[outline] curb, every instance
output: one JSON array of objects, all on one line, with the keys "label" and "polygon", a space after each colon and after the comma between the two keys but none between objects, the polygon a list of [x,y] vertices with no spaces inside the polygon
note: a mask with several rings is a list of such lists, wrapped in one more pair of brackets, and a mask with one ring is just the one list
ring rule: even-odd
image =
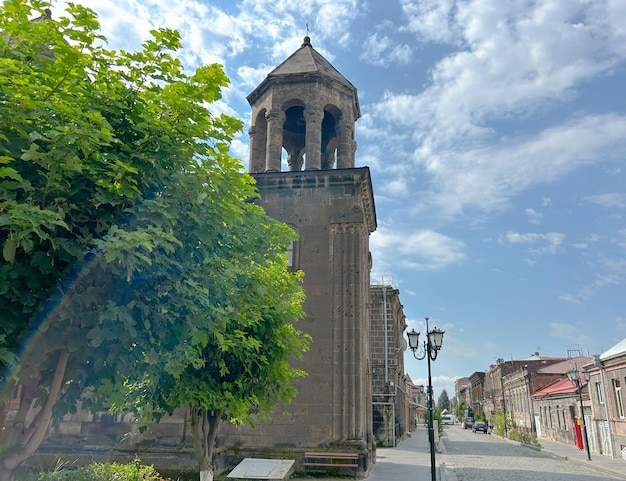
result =
[{"label": "curb", "polygon": [[[439,466],[439,481],[459,481],[453,468],[449,468],[444,461],[440,461]],[[447,455],[447,448],[443,439],[444,436],[441,436],[437,445],[437,450],[440,454]]]},{"label": "curb", "polygon": [[565,455],[559,455],[548,451],[542,450],[543,453],[548,456],[559,459],[562,459],[574,464],[587,467],[601,473],[621,478],[626,480],[626,474],[617,472],[616,471],[604,468],[595,464],[591,461],[582,461],[577,459],[571,458]]},{"label": "curb", "polygon": [[445,462],[441,462],[439,466],[439,479],[442,481],[457,481],[457,477],[455,472],[453,471],[455,470],[450,469],[446,466]]},{"label": "curb", "polygon": [[616,476],[622,479],[626,479],[626,473],[622,473],[599,466],[591,461],[583,461],[564,455],[559,455],[547,450],[543,447],[539,448],[531,445],[511,440],[510,439],[498,436],[498,438],[506,442],[519,444],[523,447],[537,451],[547,456],[565,460],[571,463],[590,468],[600,473]]}]

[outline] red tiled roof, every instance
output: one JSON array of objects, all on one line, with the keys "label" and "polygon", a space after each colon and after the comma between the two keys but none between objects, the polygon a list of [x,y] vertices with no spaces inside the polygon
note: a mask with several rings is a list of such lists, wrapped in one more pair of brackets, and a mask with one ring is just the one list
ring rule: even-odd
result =
[{"label": "red tiled roof", "polygon": [[[551,395],[562,394],[569,394],[576,393],[577,387],[567,378],[563,379],[559,379],[549,384],[531,395],[532,398],[537,398],[541,399]],[[582,383],[583,387],[586,383],[583,378]]]}]

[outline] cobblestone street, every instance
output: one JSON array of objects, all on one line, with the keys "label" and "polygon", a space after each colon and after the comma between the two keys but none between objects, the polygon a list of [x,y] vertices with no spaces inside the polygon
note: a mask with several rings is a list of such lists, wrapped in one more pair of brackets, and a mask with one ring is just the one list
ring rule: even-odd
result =
[{"label": "cobblestone street", "polygon": [[449,469],[453,471],[459,481],[601,481],[617,479],[624,479],[605,472],[560,458],[545,453],[501,438],[495,435],[487,435],[466,430],[456,425],[447,427],[443,439],[444,453],[441,458]]}]

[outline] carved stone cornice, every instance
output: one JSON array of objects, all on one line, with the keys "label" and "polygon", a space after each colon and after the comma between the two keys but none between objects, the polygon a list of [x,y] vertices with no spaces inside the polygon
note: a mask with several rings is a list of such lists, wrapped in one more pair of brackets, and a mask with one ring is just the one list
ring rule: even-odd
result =
[{"label": "carved stone cornice", "polygon": [[350,233],[365,234],[364,224],[354,223],[337,223],[331,225],[333,235],[334,234],[343,234]]},{"label": "carved stone cornice", "polygon": [[[297,171],[269,172],[261,172],[249,174],[255,178],[259,192],[270,191],[279,192],[285,189],[297,190],[306,189],[324,189],[329,192],[334,188],[341,186],[356,186],[360,194],[359,205],[363,211],[362,218],[367,227],[369,233],[375,232],[377,225],[374,197],[371,181],[369,167],[358,167],[356,168],[325,170]],[[344,222],[340,220],[336,220],[338,224]]]}]

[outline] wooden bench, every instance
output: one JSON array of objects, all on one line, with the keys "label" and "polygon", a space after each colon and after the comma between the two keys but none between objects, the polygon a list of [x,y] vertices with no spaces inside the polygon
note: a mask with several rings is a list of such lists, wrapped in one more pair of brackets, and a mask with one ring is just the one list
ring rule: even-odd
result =
[{"label": "wooden bench", "polygon": [[359,466],[359,453],[333,452],[305,452],[303,466],[308,467],[344,468],[352,468],[356,471]]}]

